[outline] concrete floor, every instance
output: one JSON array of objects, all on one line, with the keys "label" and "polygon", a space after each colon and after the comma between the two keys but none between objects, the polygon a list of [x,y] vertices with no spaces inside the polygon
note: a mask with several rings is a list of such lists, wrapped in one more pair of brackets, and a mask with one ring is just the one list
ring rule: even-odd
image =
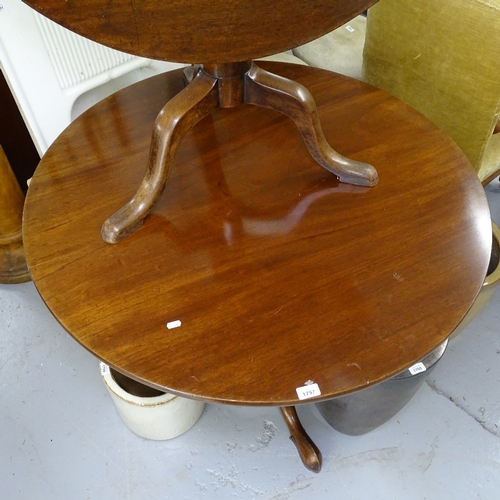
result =
[{"label": "concrete floor", "polygon": [[[131,433],[122,423],[100,377],[98,362],[69,336],[51,316],[31,283],[0,286],[0,499],[138,499],[322,499],[351,500],[500,499],[500,380],[499,291],[495,292],[488,304],[451,343],[440,363],[416,396],[393,420],[368,434],[356,437],[342,435],[329,427],[312,404],[298,409],[302,422],[324,454],[323,470],[316,475],[303,468],[278,409],[207,405],[198,423],[187,433],[170,441],[147,441]],[[497,180],[486,188],[494,220],[500,224],[500,192]]]}]

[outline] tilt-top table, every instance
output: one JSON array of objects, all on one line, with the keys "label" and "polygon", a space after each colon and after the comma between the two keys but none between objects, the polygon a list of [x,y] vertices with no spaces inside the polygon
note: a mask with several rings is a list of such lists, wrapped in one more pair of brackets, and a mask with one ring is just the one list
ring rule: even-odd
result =
[{"label": "tilt-top table", "polygon": [[366,186],[376,186],[379,175],[373,166],[348,158],[331,148],[324,136],[314,100],[306,88],[295,81],[265,71],[251,60],[290,49],[320,36],[345,23],[374,4],[377,0],[319,0],[308,4],[298,0],[289,0],[276,4],[267,0],[177,0],[164,2],[117,0],[110,2],[106,0],[24,0],[31,6],[50,19],[96,42],[143,57],[201,65],[202,70],[194,73],[186,89],[157,109],[157,117],[152,128],[150,152],[145,161],[147,169],[134,194],[103,222],[101,233],[107,243],[117,243],[140,226],[160,197],[167,181],[180,143],[193,126],[217,108],[233,108],[245,103],[277,110],[289,116],[297,125],[310,153],[317,162],[344,182]]},{"label": "tilt-top table", "polygon": [[159,109],[186,85],[181,69],[140,82],[100,102],[73,122],[48,150],[35,173],[25,203],[23,240],[32,277],[45,303],[66,330],[89,351],[121,373],[144,384],[185,397],[212,402],[248,405],[275,405],[281,407],[305,464],[319,471],[321,455],[300,427],[293,405],[333,398],[376,384],[406,369],[443,342],[460,322],[476,298],[485,276],[491,250],[491,221],[481,183],[462,153],[441,131],[409,106],[367,84],[312,67],[260,62],[263,68],[306,85],[316,102],[325,135],[333,147],[349,157],[375,166],[381,180],[373,188],[340,183],[336,176],[320,167],[310,156],[293,122],[281,113],[244,104],[231,109],[216,108],[191,129],[180,144],[166,188],[142,226],[113,246],[103,241],[100,234],[103,218],[124,204],[141,181],[147,161],[151,130]]}]

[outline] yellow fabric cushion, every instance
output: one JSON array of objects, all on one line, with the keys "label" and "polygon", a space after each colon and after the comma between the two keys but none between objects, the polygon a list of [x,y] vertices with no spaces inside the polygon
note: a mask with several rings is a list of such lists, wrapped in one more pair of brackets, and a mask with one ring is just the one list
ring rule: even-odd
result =
[{"label": "yellow fabric cushion", "polygon": [[481,161],[479,165],[479,171],[481,180],[488,181],[497,176],[500,169],[500,132],[491,136],[489,140],[487,141]]},{"label": "yellow fabric cushion", "polygon": [[[482,161],[500,110],[500,0],[456,0],[451,3],[438,0],[380,0],[368,13],[363,65],[363,76],[365,80],[393,94],[412,105],[444,130],[461,148],[477,170],[481,179],[485,178]],[[493,139],[493,147],[498,143]]]}]

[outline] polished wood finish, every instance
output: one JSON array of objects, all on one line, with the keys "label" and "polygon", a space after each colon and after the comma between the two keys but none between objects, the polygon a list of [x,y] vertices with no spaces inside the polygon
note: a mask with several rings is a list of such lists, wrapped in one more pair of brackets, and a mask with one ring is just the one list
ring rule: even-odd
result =
[{"label": "polished wood finish", "polygon": [[146,0],[139,4],[122,0],[111,2],[100,0],[69,1],[65,0],[27,0],[28,4],[49,18],[93,40],[130,53],[156,59],[204,64],[204,74],[194,78],[185,90],[164,106],[155,123],[150,149],[147,172],[134,196],[123,206],[105,220],[101,230],[102,238],[109,243],[116,243],[139,227],[164,190],[177,149],[187,131],[216,106],[233,107],[245,102],[278,110],[288,115],[295,121],[312,156],[325,168],[338,176],[341,181],[360,185],[375,186],[379,176],[373,166],[345,158],[329,146],[323,134],[314,101],[307,90],[296,83],[265,72],[249,61],[253,59],[292,48],[318,37],[350,20],[373,4],[375,0],[330,0],[305,3],[291,0],[278,4],[260,0],[209,0],[154,2]]},{"label": "polished wood finish", "polygon": [[[231,109],[216,108],[188,132],[178,149],[165,190],[143,225],[118,245],[107,245],[99,235],[103,216],[129,200],[143,176],[149,148],[150,132],[159,110],[184,87],[183,71],[172,72],[138,83],[102,101],[73,122],[48,150],[35,174],[24,207],[24,243],[31,272],[42,298],[67,331],[94,355],[127,376],[161,390],[196,399],[226,403],[289,406],[338,396],[380,382],[413,364],[447,338],[471,306],[484,280],[491,250],[491,224],[484,192],[474,171],[458,148],[423,116],[396,99],[362,82],[306,66],[263,63],[262,68],[306,86],[314,97],[327,140],[354,159],[376,165],[382,179],[374,189],[341,183],[311,158],[291,120],[273,110],[244,105]],[[322,394],[314,400],[299,400],[295,389],[311,381],[317,383]],[[181,320],[180,328],[167,329],[167,323]]]},{"label": "polished wood finish", "polygon": [[134,1],[121,0],[23,0],[45,16],[83,36],[119,50],[148,58],[189,63],[219,63],[249,60],[287,50],[317,38],[343,24],[374,4],[377,0],[317,0],[308,2],[293,0],[278,3],[266,0],[172,0],[159,2],[151,0]]},{"label": "polished wood finish", "polygon": [[373,187],[378,183],[378,173],[373,166],[344,157],[331,148],[324,136],[319,119],[316,105],[312,96],[307,88],[293,81],[263,70],[254,63],[245,78],[245,102],[277,110],[287,115],[295,122],[312,157],[323,167],[338,177],[340,181],[357,185]]},{"label": "polished wood finish", "polygon": [[[338,177],[341,182],[373,187],[378,183],[378,172],[370,165],[344,157],[331,148],[324,136],[313,97],[305,87],[292,80],[275,75],[260,68],[254,63],[248,61],[241,63],[231,63],[204,65],[181,92],[165,104],[154,124],[147,170],[138,190],[129,202],[106,219],[101,229],[102,238],[109,243],[116,243],[139,227],[147,216],[165,188],[178,147],[186,134],[193,126],[217,107],[230,108],[246,103],[277,110],[287,115],[295,122],[312,157],[323,167]],[[184,72],[187,81],[191,77]]]},{"label": "polished wood finish", "polygon": [[290,438],[295,445],[298,451],[303,463],[307,469],[318,474],[320,472],[322,464],[322,456],[320,451],[313,441],[312,441],[303,427],[298,417],[296,409],[294,406],[280,407],[279,408],[290,432]]},{"label": "polished wood finish", "polygon": [[185,135],[194,125],[218,106],[218,98],[217,80],[200,71],[187,88],[172,98],[163,108],[157,117],[154,124],[147,170],[138,190],[129,202],[106,219],[101,229],[103,240],[109,243],[115,243],[129,234],[142,224],[144,219],[159,198],[170,175],[170,171],[178,148]]},{"label": "polished wood finish", "polygon": [[0,283],[5,283],[9,284],[25,282],[31,279],[27,266],[22,241],[22,233],[21,229],[22,221],[22,215],[24,200],[24,195],[11,168],[10,164],[3,150],[2,146],[0,146]]}]

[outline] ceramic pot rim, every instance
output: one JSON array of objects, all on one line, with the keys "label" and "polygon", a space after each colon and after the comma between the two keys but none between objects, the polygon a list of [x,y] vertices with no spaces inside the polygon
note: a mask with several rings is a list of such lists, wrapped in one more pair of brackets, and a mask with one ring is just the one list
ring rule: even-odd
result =
[{"label": "ceramic pot rim", "polygon": [[165,393],[158,396],[148,397],[142,397],[130,394],[121,387],[118,384],[113,377],[110,369],[108,365],[100,361],[100,369],[102,378],[108,389],[117,397],[131,404],[143,407],[152,407],[166,404],[175,400],[178,397],[169,393]]}]

